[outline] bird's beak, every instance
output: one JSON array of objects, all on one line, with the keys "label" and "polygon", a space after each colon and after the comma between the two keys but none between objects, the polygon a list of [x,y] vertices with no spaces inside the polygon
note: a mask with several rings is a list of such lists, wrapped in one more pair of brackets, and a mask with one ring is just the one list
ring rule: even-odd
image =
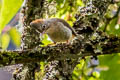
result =
[{"label": "bird's beak", "polygon": [[37,23],[31,22],[30,25],[32,27],[34,27],[36,24]]}]

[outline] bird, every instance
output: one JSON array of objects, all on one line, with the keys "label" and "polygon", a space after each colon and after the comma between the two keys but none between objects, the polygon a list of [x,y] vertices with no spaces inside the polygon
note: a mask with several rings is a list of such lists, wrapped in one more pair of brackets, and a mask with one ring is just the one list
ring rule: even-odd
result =
[{"label": "bird", "polygon": [[63,19],[57,18],[50,18],[46,19],[36,19],[31,22],[30,21],[30,26],[35,29],[38,29],[36,30],[43,34],[47,34],[51,40],[55,43],[60,42],[60,43],[63,42],[70,43],[73,39],[76,35],[77,37],[77,34],[73,28]]}]

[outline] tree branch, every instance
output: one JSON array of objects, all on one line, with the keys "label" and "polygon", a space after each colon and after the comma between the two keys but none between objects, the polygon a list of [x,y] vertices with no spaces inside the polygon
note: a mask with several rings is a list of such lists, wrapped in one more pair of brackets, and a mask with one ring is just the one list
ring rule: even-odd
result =
[{"label": "tree branch", "polygon": [[[35,62],[45,61],[60,60],[70,59],[74,59],[87,56],[106,55],[105,54],[119,53],[120,51],[120,38],[114,37],[107,38],[105,37],[101,37],[101,39],[99,39],[99,45],[97,42],[97,44],[95,43],[98,39],[93,42],[88,43],[88,42],[83,44],[82,42],[84,41],[80,40],[74,40],[73,43],[74,44],[68,45],[64,43],[58,44],[54,46],[38,47],[35,49],[30,50],[30,49],[22,51],[1,51],[0,54],[0,65],[4,65],[2,66],[8,65],[24,63]],[[96,48],[95,49],[93,45],[97,46],[97,45],[103,50],[100,50]],[[82,46],[83,45],[85,46]]]}]

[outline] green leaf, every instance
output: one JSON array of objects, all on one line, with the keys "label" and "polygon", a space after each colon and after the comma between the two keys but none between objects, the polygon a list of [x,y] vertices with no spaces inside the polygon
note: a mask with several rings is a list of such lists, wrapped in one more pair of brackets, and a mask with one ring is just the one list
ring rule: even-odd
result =
[{"label": "green leaf", "polygon": [[18,47],[20,47],[21,42],[19,41],[21,40],[20,33],[15,29],[17,28],[11,28],[9,32],[11,38],[14,44]]},{"label": "green leaf", "polygon": [[[85,62],[82,58],[80,61],[80,64],[77,64],[76,67],[75,67],[73,72],[72,77],[74,80],[78,80],[79,78],[80,75],[81,77],[83,67],[85,66]],[[84,79],[83,78],[83,80],[84,80]]]},{"label": "green leaf", "polygon": [[50,3],[54,0],[48,0],[49,4]]},{"label": "green leaf", "polygon": [[1,38],[1,42],[2,46],[1,46],[3,50],[7,49],[8,45],[9,45],[10,39],[9,35],[7,33],[3,33],[5,34],[2,34]]},{"label": "green leaf", "polygon": [[17,12],[20,8],[22,3],[22,0],[3,0],[2,3],[1,9],[0,13],[1,11],[0,18],[0,34],[2,30],[4,28],[7,23],[8,25],[8,23]]},{"label": "green leaf", "polygon": [[45,35],[43,35],[43,39],[42,42],[44,45],[42,46],[47,46],[47,45],[52,43],[49,39],[48,41],[48,37],[45,33]]},{"label": "green leaf", "polygon": [[55,1],[59,4],[63,3],[64,0],[57,0]]},{"label": "green leaf", "polygon": [[1,10],[2,1],[0,0],[0,12]]},{"label": "green leaf", "polygon": [[101,77],[100,76],[100,73],[96,71],[92,73],[94,77],[95,76],[97,78]]},{"label": "green leaf", "polygon": [[81,1],[83,0],[77,0],[77,5],[82,6],[84,6],[83,2]]},{"label": "green leaf", "polygon": [[107,33],[110,34],[115,34],[116,31],[115,26],[117,23],[117,18],[115,18],[111,20],[109,25],[107,27]]},{"label": "green leaf", "polygon": [[120,25],[118,23],[117,25],[118,18],[113,18],[115,19],[112,19],[109,25],[108,27],[107,25],[107,33],[110,34],[118,36],[120,36]]},{"label": "green leaf", "polygon": [[103,68],[100,72],[100,78],[104,80],[120,80],[120,55],[119,54],[117,55],[118,54],[112,55],[111,54],[109,55],[103,56],[99,56],[100,64],[101,68],[103,66],[107,66],[108,68],[109,69],[105,69]]},{"label": "green leaf", "polygon": [[96,78],[92,77],[91,77],[87,80],[96,80]]}]

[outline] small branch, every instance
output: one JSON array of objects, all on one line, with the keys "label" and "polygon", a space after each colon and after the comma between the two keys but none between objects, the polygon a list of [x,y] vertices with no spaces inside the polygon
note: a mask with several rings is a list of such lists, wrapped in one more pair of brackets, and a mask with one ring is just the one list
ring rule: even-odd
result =
[{"label": "small branch", "polygon": [[[2,66],[15,64],[24,63],[36,62],[43,61],[48,60],[46,61],[56,60],[73,59],[74,59],[87,56],[103,55],[107,54],[118,53],[120,52],[120,38],[115,37],[111,37],[111,38],[106,39],[102,42],[99,43],[99,44],[101,43],[101,45],[100,45],[102,49],[103,50],[97,53],[96,54],[93,48],[92,48],[94,44],[91,44],[85,43],[84,46],[81,45],[82,41],[76,40],[74,40],[74,43],[70,45],[64,44],[66,43],[62,44],[58,44],[54,46],[52,46],[40,47],[32,50],[16,51],[1,51],[0,54],[0,65],[2,65]],[[106,41],[108,42],[103,42]]]}]

